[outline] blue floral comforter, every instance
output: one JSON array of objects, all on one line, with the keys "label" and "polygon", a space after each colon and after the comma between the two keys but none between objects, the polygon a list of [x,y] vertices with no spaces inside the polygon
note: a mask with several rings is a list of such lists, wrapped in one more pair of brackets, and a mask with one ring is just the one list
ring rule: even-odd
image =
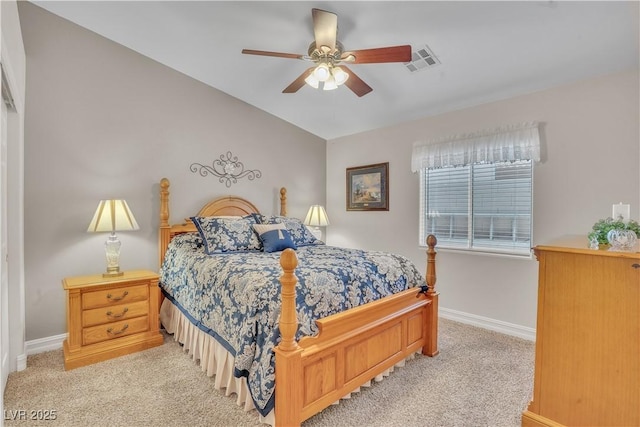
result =
[{"label": "blue floral comforter", "polygon": [[[280,341],[278,323],[280,308],[280,277],[282,272],[279,262],[280,252],[268,253],[257,251],[211,255],[205,255],[202,241],[197,234],[190,233],[176,236],[169,245],[161,271],[160,285],[165,295],[201,329],[213,336],[235,357],[235,376],[246,376],[250,392],[256,408],[264,416],[274,407],[275,363],[274,347]],[[425,283],[423,277],[412,262],[404,257],[387,253],[340,248],[323,245],[313,245],[297,248],[298,261],[296,273],[299,282],[296,287],[299,328],[296,338],[317,334],[316,320]]]}]

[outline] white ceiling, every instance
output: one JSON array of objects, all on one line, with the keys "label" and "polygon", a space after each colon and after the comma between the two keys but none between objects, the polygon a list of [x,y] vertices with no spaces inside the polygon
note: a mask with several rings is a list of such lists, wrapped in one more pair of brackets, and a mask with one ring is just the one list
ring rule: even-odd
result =
[{"label": "white ceiling", "polygon": [[[539,90],[602,74],[639,68],[639,3],[604,1],[572,2],[558,1],[490,2],[472,1],[348,2],[340,1],[230,2],[208,1],[107,1],[34,1],[37,5],[323,138],[330,139]],[[339,39],[348,50],[410,44],[414,50],[427,44],[440,61],[440,65],[413,73],[400,63],[350,65],[351,69],[374,89],[360,99],[345,86],[333,91],[322,91],[306,86],[293,95],[281,91],[310,66],[306,61],[241,54],[242,48],[304,54],[313,38],[311,11],[314,7],[338,13]]]}]

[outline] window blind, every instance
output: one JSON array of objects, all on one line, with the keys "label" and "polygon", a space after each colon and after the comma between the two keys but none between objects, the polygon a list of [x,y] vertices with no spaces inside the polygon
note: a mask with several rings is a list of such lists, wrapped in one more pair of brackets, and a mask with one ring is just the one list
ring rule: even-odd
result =
[{"label": "window blind", "polygon": [[439,240],[439,244],[446,241],[450,246],[469,247],[469,228],[470,166],[459,166],[430,170],[425,168],[423,177],[426,188],[426,195],[424,199],[425,223],[425,229],[421,236],[421,241],[424,245],[427,234],[434,234]]},{"label": "window blind", "polygon": [[528,254],[531,246],[531,214],[532,208],[531,197],[532,173],[531,160],[510,163],[478,164],[473,166],[473,197],[472,201],[473,223],[473,247],[480,248],[502,248],[514,252],[522,252]]},{"label": "window blind", "polygon": [[438,245],[442,247],[480,250],[528,255],[531,247],[531,213],[532,161],[521,161],[509,163],[480,164],[433,169],[423,169],[421,176],[423,190],[420,235],[420,243],[424,244],[427,235],[434,234],[438,239]]}]

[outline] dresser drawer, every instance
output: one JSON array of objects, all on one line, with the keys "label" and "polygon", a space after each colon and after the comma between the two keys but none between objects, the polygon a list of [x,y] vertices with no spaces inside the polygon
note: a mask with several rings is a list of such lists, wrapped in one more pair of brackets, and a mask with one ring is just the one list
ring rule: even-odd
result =
[{"label": "dresser drawer", "polygon": [[82,309],[84,310],[102,307],[131,302],[148,300],[149,291],[147,283],[141,283],[128,286],[88,292],[82,293]]},{"label": "dresser drawer", "polygon": [[147,331],[149,328],[148,316],[144,316],[135,318],[91,327],[83,328],[82,335],[83,345],[87,345],[99,342],[113,339],[141,332]]},{"label": "dresser drawer", "polygon": [[127,303],[87,310],[83,310],[82,315],[82,326],[87,327],[122,320],[133,318],[145,315],[147,315],[149,311],[149,305],[147,300],[142,301]]}]

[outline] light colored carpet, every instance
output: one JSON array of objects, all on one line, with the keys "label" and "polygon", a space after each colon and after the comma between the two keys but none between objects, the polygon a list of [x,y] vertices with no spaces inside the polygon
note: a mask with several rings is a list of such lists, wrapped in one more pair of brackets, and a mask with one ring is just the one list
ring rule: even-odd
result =
[{"label": "light colored carpet", "polygon": [[[253,426],[259,424],[256,412],[245,412],[235,404],[235,395],[227,397],[213,388],[213,383],[172,338],[168,337],[160,347],[70,371],[64,371],[62,351],[58,350],[29,356],[26,370],[10,374],[4,395],[5,425],[56,426]],[[450,321],[441,319],[439,343],[440,355],[434,358],[418,356],[380,383],[375,383],[350,399],[344,400],[306,421],[304,426],[470,426],[519,426],[521,413],[532,396],[534,343],[524,340]],[[7,419],[15,410],[25,410],[27,415],[36,410],[56,410],[56,421],[18,421]]]}]

